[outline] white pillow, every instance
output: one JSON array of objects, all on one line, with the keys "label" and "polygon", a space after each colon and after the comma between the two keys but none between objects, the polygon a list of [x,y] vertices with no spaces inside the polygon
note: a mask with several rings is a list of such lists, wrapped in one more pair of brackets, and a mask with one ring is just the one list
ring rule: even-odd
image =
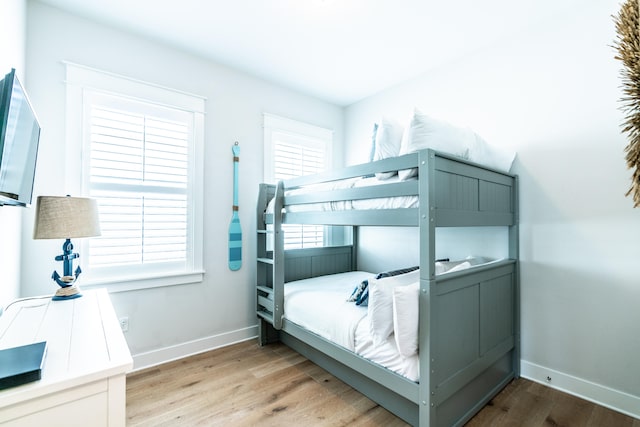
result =
[{"label": "white pillow", "polygon": [[444,273],[457,271],[462,270],[468,268],[472,265],[470,261],[458,260],[460,261],[455,261],[435,262],[435,271],[436,275],[442,274]]},{"label": "white pillow", "polygon": [[370,279],[369,284],[368,315],[370,332],[375,345],[382,345],[393,331],[393,289],[398,286],[405,286],[420,280],[420,270],[416,270],[409,273],[380,279]]},{"label": "white pillow", "polygon": [[446,271],[448,272],[446,273],[459,271],[467,269],[471,267],[471,263],[469,261],[465,261],[460,263],[448,270]]},{"label": "white pillow", "polygon": [[[403,128],[399,123],[387,118],[382,118],[376,131],[374,161],[398,156],[400,149],[403,132]],[[384,172],[376,173],[376,177],[381,180],[388,179],[395,175],[396,171],[391,172]]]},{"label": "white pillow", "polygon": [[[424,149],[429,148],[460,157],[464,159],[468,159],[469,147],[476,143],[476,134],[468,128],[461,128],[440,120],[431,117],[416,109],[414,113],[402,144],[399,155],[409,154]],[[400,180],[406,180],[417,175],[417,170],[416,168],[399,171]]]},{"label": "white pillow", "polygon": [[419,308],[419,291],[420,283],[416,282],[406,286],[398,286],[393,289],[393,321],[394,335],[397,348],[400,354],[404,357],[408,357],[417,354],[418,348]]},{"label": "white pillow", "polygon": [[378,125],[377,123],[374,123],[373,129],[369,154],[369,162],[373,162],[375,154],[376,140]]},{"label": "white pillow", "polygon": [[476,134],[476,139],[469,149],[468,160],[505,172],[509,172],[516,155],[515,152],[504,150],[498,150],[486,142],[483,138]]}]

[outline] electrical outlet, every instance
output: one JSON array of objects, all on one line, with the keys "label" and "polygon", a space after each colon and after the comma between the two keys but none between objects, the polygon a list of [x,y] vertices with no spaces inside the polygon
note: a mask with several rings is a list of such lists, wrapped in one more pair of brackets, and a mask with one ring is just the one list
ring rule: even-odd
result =
[{"label": "electrical outlet", "polygon": [[121,317],[119,320],[121,328],[123,332],[127,332],[129,328],[129,319],[126,315],[125,317]]}]

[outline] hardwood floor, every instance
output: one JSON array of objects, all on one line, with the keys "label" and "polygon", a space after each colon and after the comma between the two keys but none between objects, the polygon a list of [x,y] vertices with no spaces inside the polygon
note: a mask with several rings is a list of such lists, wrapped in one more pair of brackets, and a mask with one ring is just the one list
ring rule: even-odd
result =
[{"label": "hardwood floor", "polygon": [[508,385],[473,418],[465,425],[469,427],[502,426],[550,426],[603,427],[640,427],[640,420],[636,419],[576,397],[528,380],[521,378],[513,381]]},{"label": "hardwood floor", "polygon": [[[255,341],[249,341],[133,373],[127,377],[127,426],[343,426],[408,426],[404,422],[303,357],[281,344],[259,347]],[[640,421],[524,379],[519,379],[512,382],[466,425],[473,426],[566,426],[640,427]]]}]

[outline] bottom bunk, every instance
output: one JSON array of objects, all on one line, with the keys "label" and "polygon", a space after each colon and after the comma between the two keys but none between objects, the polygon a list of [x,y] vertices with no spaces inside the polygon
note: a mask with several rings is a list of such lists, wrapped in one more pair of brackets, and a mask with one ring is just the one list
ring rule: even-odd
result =
[{"label": "bottom bunk", "polygon": [[[278,340],[289,346],[415,427],[463,425],[510,381],[518,375],[519,357],[517,348],[517,264],[515,260],[499,260],[437,275],[433,281],[421,278],[419,270],[407,274],[419,284],[419,300],[418,353],[414,356],[407,355],[394,358],[388,354],[397,342],[395,329],[382,347],[365,336],[371,329],[368,307],[355,307],[348,299],[353,288],[364,279],[374,277],[374,273],[352,272],[289,282],[285,285],[284,315],[280,331],[274,328],[268,314],[260,313],[260,344]],[[269,299],[269,291],[259,291],[259,300]],[[338,324],[354,325],[345,331],[336,330]],[[296,279],[316,276],[298,271]],[[312,257],[336,256],[316,251]],[[332,318],[332,322],[318,322],[321,317]],[[331,289],[322,297],[317,289]],[[339,313],[346,315],[346,320],[336,319]],[[375,358],[381,348],[382,361]],[[348,271],[346,261],[340,271]],[[334,273],[322,268],[322,274]],[[305,264],[314,265],[312,260]]]}]

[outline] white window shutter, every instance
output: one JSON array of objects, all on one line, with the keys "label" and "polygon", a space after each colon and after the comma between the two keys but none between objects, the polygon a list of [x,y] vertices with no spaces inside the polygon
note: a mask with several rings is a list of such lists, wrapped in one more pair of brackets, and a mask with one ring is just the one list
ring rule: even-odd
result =
[{"label": "white window shutter", "polygon": [[[265,171],[271,171],[272,176],[266,176],[265,181],[272,182],[322,172],[328,168],[328,159],[331,151],[332,137],[331,131],[281,117],[265,114],[265,152],[267,157],[272,160],[272,164],[265,165]],[[325,227],[320,225],[305,225],[283,224],[285,249],[320,247],[325,245]]]},{"label": "white window shutter", "polygon": [[[98,199],[102,232],[102,237],[90,240],[89,261],[90,267],[141,266],[163,263],[185,263],[188,257],[188,222],[189,143],[192,133],[188,114],[180,121],[110,106],[110,97],[95,96],[90,107],[89,160],[89,195]],[[118,107],[124,104],[122,100],[118,100]],[[138,110],[133,105],[131,110]]]}]

